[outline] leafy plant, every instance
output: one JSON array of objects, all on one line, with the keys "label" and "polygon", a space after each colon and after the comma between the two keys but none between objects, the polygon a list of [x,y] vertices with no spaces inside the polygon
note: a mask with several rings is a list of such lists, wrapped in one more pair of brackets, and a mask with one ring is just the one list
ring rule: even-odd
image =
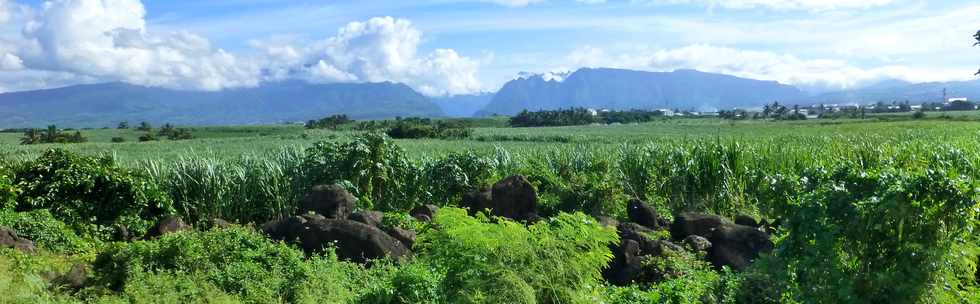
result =
[{"label": "leafy plant", "polygon": [[17,200],[17,211],[25,211],[47,209],[56,217],[77,228],[92,224],[106,227],[116,223],[136,224],[131,230],[138,232],[147,228],[148,222],[173,212],[171,200],[144,176],[133,171],[117,167],[111,158],[82,156],[63,150],[54,149],[48,151],[36,160],[24,164],[15,170],[14,185],[22,191]]},{"label": "leafy plant", "polygon": [[361,207],[372,208],[384,211],[408,211],[427,195],[422,185],[423,180],[420,168],[406,157],[405,152],[391,141],[385,134],[370,133],[363,136],[355,137],[352,141],[344,143],[332,142],[320,142],[307,149],[304,165],[306,169],[306,181],[311,184],[350,183],[353,187],[353,192],[366,205]]},{"label": "leafy plant", "polygon": [[[304,261],[303,253],[280,243],[273,243],[254,231],[244,228],[232,228],[200,232],[196,231],[166,235],[158,240],[138,242],[113,246],[100,254],[93,265],[97,275],[95,279],[98,284],[116,291],[128,291],[145,274],[191,275],[223,292],[234,296],[246,303],[258,303],[312,301],[315,295],[327,297],[330,293],[351,293],[343,287],[353,285],[348,283],[335,286],[326,285],[320,286],[310,285],[315,282],[330,282],[352,275],[347,271],[357,271],[357,268],[346,267],[331,256],[315,258],[310,262]],[[316,287],[329,290],[309,291],[304,289]],[[333,294],[332,297],[343,297],[343,295]]]},{"label": "leafy plant", "polygon": [[607,246],[618,239],[615,231],[600,226],[591,218],[582,214],[561,214],[547,221],[525,227],[520,224],[502,219],[476,218],[468,216],[465,210],[456,208],[442,208],[435,216],[433,229],[428,230],[419,237],[420,257],[446,274],[439,291],[452,303],[535,303],[592,303],[600,297],[601,269],[613,258]]},{"label": "leafy plant", "polygon": [[786,221],[783,225],[788,234],[779,244],[776,256],[784,261],[797,280],[800,300],[823,302],[869,302],[914,303],[927,298],[949,298],[961,301],[974,290],[975,281],[963,280],[962,273],[976,271],[952,262],[973,257],[959,255],[967,249],[976,247],[970,236],[976,224],[978,207],[978,185],[971,180],[935,169],[916,171],[891,169],[868,171],[851,166],[828,171],[816,171],[806,177],[805,190],[800,198],[788,201],[779,211]]}]

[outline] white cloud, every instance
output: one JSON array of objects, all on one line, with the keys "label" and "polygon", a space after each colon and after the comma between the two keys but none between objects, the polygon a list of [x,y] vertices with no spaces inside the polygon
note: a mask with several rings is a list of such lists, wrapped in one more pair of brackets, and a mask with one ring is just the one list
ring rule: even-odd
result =
[{"label": "white cloud", "polygon": [[891,4],[894,0],[632,0],[633,3],[657,4],[694,4],[705,5],[711,7],[722,7],[732,9],[770,8],[780,10],[826,10],[849,9],[862,9],[869,8]]},{"label": "white cloud", "polygon": [[792,55],[763,51],[745,50],[701,44],[671,49],[647,50],[636,50],[610,54],[599,48],[587,47],[572,52],[568,57],[569,64],[574,67],[612,67],[653,71],[672,71],[678,69],[695,69],[707,72],[721,73],[756,79],[772,80],[808,88],[825,89],[844,89],[856,87],[885,79],[899,79],[914,82],[959,80],[971,79],[970,69],[954,70],[929,68],[922,69],[899,65],[890,65],[868,68],[855,66],[846,61],[831,59],[802,59]]},{"label": "white cloud", "polygon": [[45,2],[34,19],[25,26],[24,36],[32,44],[20,50],[24,65],[29,68],[56,71],[63,71],[106,80],[119,80],[137,84],[188,89],[219,90],[223,88],[258,85],[258,67],[220,49],[213,49],[207,39],[185,32],[178,32],[161,35],[148,35],[145,19],[145,9],[139,0],[58,0]]},{"label": "white cloud", "polygon": [[426,95],[464,94],[480,91],[482,87],[476,76],[480,64],[475,60],[462,56],[452,49],[438,49],[420,56],[418,50],[422,35],[408,20],[385,17],[377,17],[364,22],[352,22],[341,28],[336,36],[302,47],[284,46],[280,43],[252,42],[253,47],[263,50],[267,57],[267,77],[274,79],[300,78],[316,82],[374,82],[389,81],[406,83]]},{"label": "white cloud", "polygon": [[[510,7],[524,7],[534,3],[541,2],[545,0],[479,0],[477,1],[497,4]],[[589,1],[591,0],[584,0]]]}]

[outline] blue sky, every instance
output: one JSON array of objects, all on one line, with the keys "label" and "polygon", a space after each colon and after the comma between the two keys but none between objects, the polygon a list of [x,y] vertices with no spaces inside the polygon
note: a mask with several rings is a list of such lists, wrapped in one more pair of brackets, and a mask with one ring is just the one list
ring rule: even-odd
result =
[{"label": "blue sky", "polygon": [[972,48],[971,36],[980,28],[980,4],[971,1],[841,0],[520,0],[316,1],[228,0],[195,1],[81,0],[33,1],[0,0],[7,16],[0,35],[0,89],[17,90],[85,82],[114,81],[188,89],[221,90],[291,77],[315,82],[402,81],[431,96],[493,90],[523,71],[542,73],[588,67],[611,67],[656,71],[690,68],[782,82],[813,90],[832,90],[859,87],[889,78],[917,82],[973,79],[972,73],[980,66],[980,48]]}]

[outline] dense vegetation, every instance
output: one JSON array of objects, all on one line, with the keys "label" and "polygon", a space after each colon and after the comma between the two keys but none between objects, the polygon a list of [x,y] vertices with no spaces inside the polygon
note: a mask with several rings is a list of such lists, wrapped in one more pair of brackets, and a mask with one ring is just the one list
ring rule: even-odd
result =
[{"label": "dense vegetation", "polygon": [[[689,123],[659,122],[639,126],[542,128],[529,135],[517,129],[478,129],[479,136],[527,136],[527,142],[488,142],[487,148],[464,151],[454,147],[463,144],[480,147],[481,141],[394,140],[382,134],[313,130],[299,131],[322,139],[302,146],[279,147],[285,142],[305,142],[275,129],[196,130],[198,138],[185,142],[159,143],[157,154],[144,154],[151,146],[132,144],[30,147],[4,146],[7,161],[0,164],[0,223],[35,241],[40,251],[31,255],[4,248],[0,254],[0,292],[13,302],[216,302],[439,303],[813,303],[868,302],[901,303],[977,303],[977,222],[980,152],[976,147],[979,128],[975,122],[864,122],[831,126],[812,122],[739,122],[734,125],[693,121]],[[668,254],[643,266],[669,274],[652,283],[613,286],[599,274],[612,257],[608,247],[618,239],[614,230],[602,227],[592,216],[627,217],[626,204],[632,198],[644,199],[666,216],[694,210],[730,216],[745,214],[782,222],[773,233],[776,249],[741,272],[715,268],[687,251]],[[269,240],[248,226],[296,214],[299,200],[313,184],[341,183],[358,198],[358,208],[384,211],[391,225],[410,227],[419,233],[413,259],[381,261],[366,266],[343,261],[330,253],[308,256],[294,246]],[[538,192],[541,222],[530,225],[456,210],[466,193],[514,174],[524,174]],[[122,241],[119,226],[138,238],[151,222],[173,213],[201,228],[148,240]],[[181,151],[173,158],[155,156],[193,144],[235,150],[231,133],[242,134],[248,148],[268,141],[279,148],[244,155],[223,150],[213,154]],[[66,273],[75,262],[90,266],[89,281],[78,289],[67,287],[45,273]],[[426,202],[443,206],[431,223],[416,222],[405,212]],[[97,152],[106,147],[119,147],[117,156],[88,156],[51,147]],[[96,139],[139,135],[116,129],[94,132]],[[242,225],[229,229],[206,229],[214,217]],[[570,137],[570,144],[545,140],[560,133]],[[29,148],[44,148],[40,154],[15,154]],[[579,138],[594,145],[575,145]]]},{"label": "dense vegetation", "polygon": [[590,110],[583,108],[570,108],[572,109],[547,110],[532,112],[525,110],[510,118],[509,123],[512,127],[534,127],[586,125],[596,123],[610,124],[617,123],[639,123],[651,121],[659,117],[663,117],[666,113],[659,111],[631,110],[632,111],[600,111]]},{"label": "dense vegetation", "polygon": [[61,131],[54,125],[49,125],[45,131],[42,131],[38,129],[27,129],[19,142],[23,145],[30,145],[46,143],[82,143],[88,140],[84,137],[83,137],[80,131],[76,131],[72,134],[68,134]]}]

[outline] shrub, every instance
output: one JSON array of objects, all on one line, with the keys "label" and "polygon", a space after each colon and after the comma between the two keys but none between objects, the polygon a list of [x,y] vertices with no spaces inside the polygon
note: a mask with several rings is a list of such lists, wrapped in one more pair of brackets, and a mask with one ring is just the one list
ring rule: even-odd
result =
[{"label": "shrub", "polygon": [[44,278],[44,273],[55,273],[64,271],[67,266],[63,259],[47,255],[27,254],[11,248],[0,248],[0,302],[5,303],[70,303],[79,302],[67,296],[56,292]]},{"label": "shrub", "polygon": [[974,181],[936,168],[918,171],[887,169],[868,171],[856,166],[843,166],[834,170],[813,172],[803,178],[807,182],[801,196],[785,203],[779,210],[787,236],[778,244],[776,255],[796,280],[801,300],[823,302],[910,303],[925,299],[948,299],[952,302],[966,301],[965,297],[976,294],[975,283],[967,274],[976,270],[968,264],[956,262],[976,257],[964,252],[975,252],[976,244],[970,235],[975,227],[978,208],[978,187]]},{"label": "shrub", "polygon": [[344,143],[332,142],[320,142],[307,149],[304,167],[307,171],[305,180],[309,185],[318,184],[347,183],[352,186],[352,191],[359,199],[365,208],[372,208],[384,211],[408,211],[428,194],[423,185],[424,179],[418,166],[407,158],[404,151],[383,134],[371,133],[366,135],[355,137],[352,141]]},{"label": "shrub", "polygon": [[439,291],[452,303],[593,303],[600,297],[601,270],[613,258],[607,246],[618,239],[615,231],[600,226],[591,218],[583,214],[561,214],[554,218],[527,227],[501,218],[469,217],[464,209],[444,208],[437,213],[433,222],[435,227],[422,233],[416,246],[421,253],[419,257],[445,274]]},{"label": "shrub", "polygon": [[4,171],[4,168],[0,168],[0,210],[5,210],[15,207],[18,190],[13,186],[11,178],[6,175]]},{"label": "shrub", "polygon": [[157,141],[159,140],[156,135],[155,135],[151,132],[149,132],[141,136],[137,139],[141,142]]},{"label": "shrub", "polygon": [[111,142],[114,143],[122,143],[126,141],[125,138],[121,137],[113,137],[112,139],[111,137]]},{"label": "shrub", "polygon": [[461,201],[463,195],[473,189],[490,182],[496,165],[492,159],[480,156],[472,152],[463,152],[461,153],[453,153],[427,164],[426,173],[427,186],[431,189],[430,193],[434,201],[443,205]]},{"label": "shrub", "polygon": [[300,288],[308,287],[305,281],[311,274],[303,259],[303,253],[280,243],[273,243],[254,231],[244,228],[232,228],[203,232],[198,231],[170,234],[154,241],[140,241],[133,243],[113,246],[99,255],[93,265],[97,273],[96,282],[113,290],[124,291],[140,278],[139,273],[160,273],[198,276],[221,291],[238,297],[242,302],[251,303],[294,302],[300,299],[303,293]]},{"label": "shrub", "polygon": [[14,184],[23,192],[18,196],[17,211],[24,211],[48,208],[54,216],[77,228],[90,224],[94,224],[105,227],[117,223],[125,223],[133,232],[145,231],[149,223],[161,216],[173,213],[171,200],[144,176],[129,170],[117,167],[111,158],[82,156],[63,150],[48,151],[36,160],[24,164],[16,170]]},{"label": "shrub", "polygon": [[41,248],[61,253],[74,253],[79,252],[86,248],[86,242],[64,223],[54,218],[51,213],[47,210],[42,209],[28,212],[15,212],[11,210],[0,210],[0,227],[8,227],[14,229],[19,236],[27,238],[35,242],[35,244]]}]

